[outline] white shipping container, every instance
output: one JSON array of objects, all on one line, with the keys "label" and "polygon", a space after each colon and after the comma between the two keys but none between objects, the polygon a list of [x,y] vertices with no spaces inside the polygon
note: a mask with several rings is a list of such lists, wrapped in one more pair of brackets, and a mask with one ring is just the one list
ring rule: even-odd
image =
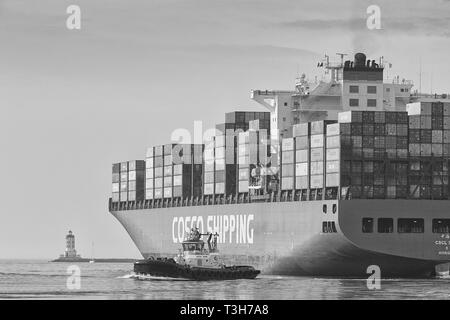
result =
[{"label": "white shipping container", "polygon": [[304,150],[296,150],[296,162],[299,163],[304,162],[308,162],[309,160],[308,154],[308,150],[306,149]]},{"label": "white shipping container", "polygon": [[282,164],[285,164],[294,163],[294,151],[283,151],[282,156]]},{"label": "white shipping container", "polygon": [[295,172],[296,176],[306,176],[308,175],[309,167],[307,162],[303,162],[305,163],[296,163],[296,167]]},{"label": "white shipping container", "polygon": [[309,187],[309,183],[308,182],[309,176],[297,176],[295,182],[295,189],[299,190],[300,189],[307,189]]},{"label": "white shipping container", "polygon": [[112,192],[115,193],[120,191],[120,184],[118,183],[112,183]]},{"label": "white shipping container", "polygon": [[146,158],[152,158],[154,155],[154,148],[152,147],[148,147],[150,148],[147,148],[146,154]]},{"label": "white shipping container", "polygon": [[239,181],[238,188],[239,189],[238,192],[248,192],[249,188],[249,184],[248,181]]},{"label": "white shipping container", "polygon": [[136,180],[136,171],[129,171],[128,174],[128,180],[130,181],[134,180],[132,181]]},{"label": "white shipping container", "polygon": [[154,178],[154,175],[153,168],[149,168],[151,169],[146,169],[146,178]]},{"label": "white shipping container", "polygon": [[181,186],[183,181],[183,178],[182,180],[183,176],[181,175],[176,175],[178,176],[173,176],[173,186]]},{"label": "white shipping container", "polygon": [[167,166],[165,166],[164,169],[164,176],[172,176],[172,174],[173,166],[171,165]]},{"label": "white shipping container", "polygon": [[225,159],[216,159],[215,162],[215,169],[216,171],[220,171],[225,170]]},{"label": "white shipping container", "polygon": [[153,189],[146,189],[146,194],[145,196],[146,200],[152,200],[154,196],[154,192]]},{"label": "white shipping container", "polygon": [[238,144],[244,144],[249,143],[249,132],[240,132],[238,135]]},{"label": "white shipping container", "polygon": [[295,124],[293,127],[293,136],[295,137],[304,136],[308,136],[309,132],[309,123],[302,123],[300,124]]},{"label": "white shipping container", "polygon": [[311,162],[318,161],[323,161],[324,159],[324,149],[322,148],[312,148],[310,151],[311,155],[310,156],[310,160]]},{"label": "white shipping container", "polygon": [[244,156],[249,154],[249,145],[247,144],[242,144],[244,145],[239,145],[238,150],[238,156]]},{"label": "white shipping container", "polygon": [[323,188],[323,175],[311,175],[310,178],[310,187],[313,188]]},{"label": "white shipping container", "polygon": [[120,181],[128,181],[128,172],[122,172],[120,175]]},{"label": "white shipping container", "polygon": [[220,159],[225,158],[225,147],[221,147],[219,148],[215,148],[215,157],[216,159]]},{"label": "white shipping container", "polygon": [[159,189],[154,189],[154,198],[157,199],[161,199],[163,194],[163,192],[161,188],[157,188]]},{"label": "white shipping container", "polygon": [[225,183],[216,183],[215,186],[215,194],[224,194],[225,192]]},{"label": "white shipping container", "polygon": [[163,175],[163,167],[158,167],[154,169],[154,176],[155,178],[160,177],[164,176]]},{"label": "white shipping container", "polygon": [[340,148],[335,148],[333,149],[327,149],[326,152],[326,159],[327,161],[334,160],[339,160],[340,158]]},{"label": "white shipping container", "polygon": [[248,156],[241,156],[243,157],[239,157],[238,160],[238,164],[241,165],[248,165],[249,163],[249,161]]},{"label": "white shipping container", "polygon": [[311,135],[310,147],[313,148],[323,147],[324,145],[324,136],[323,134],[320,134],[316,135]]},{"label": "white shipping container", "polygon": [[408,113],[408,115],[431,115],[431,103],[427,102],[414,102],[416,103],[412,103],[406,104],[406,110]]},{"label": "white shipping container", "polygon": [[323,161],[318,161],[314,162],[311,162],[311,175],[323,174],[324,169],[323,164],[324,164]]},{"label": "white shipping container", "polygon": [[181,175],[183,172],[183,166],[180,164],[176,165],[174,165],[173,168],[173,175]]},{"label": "white shipping container", "polygon": [[210,195],[214,194],[214,183],[208,183],[210,184],[205,184],[204,187],[204,194],[206,195]]},{"label": "white shipping container", "polygon": [[327,125],[327,129],[326,136],[336,136],[340,134],[340,125],[339,123],[335,123],[333,124],[329,124]]},{"label": "white shipping container", "polygon": [[336,173],[340,172],[340,161],[327,161],[326,164],[326,173]]},{"label": "white shipping container", "polygon": [[247,180],[248,182],[249,178],[249,169],[247,168],[243,168],[245,169],[239,169],[239,180]]},{"label": "white shipping container", "polygon": [[285,138],[283,139],[282,140],[282,151],[289,151],[294,150],[294,139],[292,138]]},{"label": "white shipping container", "polygon": [[146,189],[153,189],[154,187],[154,179],[146,179]]},{"label": "white shipping container", "polygon": [[154,186],[155,190],[157,188],[162,188],[163,186],[163,178],[155,178],[154,181]]},{"label": "white shipping container", "polygon": [[154,166],[154,158],[147,158],[146,161],[146,168],[153,168]]},{"label": "white shipping container", "polygon": [[340,184],[340,174],[338,173],[333,173],[331,174],[327,174],[326,177],[326,186],[329,187],[339,186]]},{"label": "white shipping container", "polygon": [[128,182],[121,182],[120,185],[120,191],[127,191],[128,189]]},{"label": "white shipping container", "polygon": [[170,177],[164,177],[164,187],[171,187],[172,185],[172,176],[168,176]]},{"label": "white shipping container", "polygon": [[214,149],[205,149],[204,153],[204,157],[205,161],[210,160],[214,160]]},{"label": "white shipping container", "polygon": [[204,181],[205,184],[213,183],[214,181],[214,171],[209,171],[211,172],[205,172]]},{"label": "white shipping container", "polygon": [[225,136],[223,135],[219,135],[221,136],[216,136],[215,139],[215,147],[221,147],[225,146]]},{"label": "white shipping container", "polygon": [[352,121],[352,111],[348,111],[344,112],[339,112],[338,115],[338,122],[341,123],[351,123]]},{"label": "white shipping container", "polygon": [[172,196],[172,188],[170,187],[168,188],[164,188],[164,198],[171,198]]},{"label": "white shipping container", "polygon": [[339,148],[340,146],[340,136],[329,136],[331,137],[327,137],[326,142],[326,147],[329,148]]},{"label": "white shipping container", "polygon": [[294,188],[294,178],[292,177],[282,177],[281,184],[281,189],[284,190],[290,190]]},{"label": "white shipping container", "polygon": [[117,193],[112,193],[112,201],[115,202],[119,202],[120,200],[120,193],[116,192]]}]

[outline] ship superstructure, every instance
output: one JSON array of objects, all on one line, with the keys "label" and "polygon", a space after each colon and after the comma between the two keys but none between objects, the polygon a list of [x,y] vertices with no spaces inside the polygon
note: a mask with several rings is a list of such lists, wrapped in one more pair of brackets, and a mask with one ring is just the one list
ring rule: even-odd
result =
[{"label": "ship superstructure", "polygon": [[233,112],[226,114],[224,123],[218,125],[215,136],[199,145],[168,144],[148,148],[145,160],[113,164],[113,193],[109,205],[110,211],[124,226],[144,257],[166,255],[182,242],[193,227],[203,232],[218,233],[224,258],[234,263],[251,264],[267,273],[326,275],[364,275],[369,265],[379,265],[384,275],[401,276],[420,276],[432,274],[435,265],[450,261],[449,161],[450,157],[450,101],[444,96],[425,97],[412,91],[413,82],[396,78],[389,82],[383,81],[384,62],[367,59],[364,54],[358,52],[352,60],[331,63],[327,57],[317,65],[325,68],[328,79],[311,83],[303,76],[297,79],[294,91],[273,91],[253,90],[251,97],[270,112]]}]

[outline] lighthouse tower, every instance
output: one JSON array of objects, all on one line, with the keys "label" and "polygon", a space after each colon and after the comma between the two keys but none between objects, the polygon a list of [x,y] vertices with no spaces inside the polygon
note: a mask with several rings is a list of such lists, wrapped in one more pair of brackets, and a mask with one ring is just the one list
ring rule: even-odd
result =
[{"label": "lighthouse tower", "polygon": [[66,236],[66,247],[64,257],[69,258],[76,258],[77,256],[76,250],[75,247],[75,237],[73,233],[69,229],[69,233]]}]

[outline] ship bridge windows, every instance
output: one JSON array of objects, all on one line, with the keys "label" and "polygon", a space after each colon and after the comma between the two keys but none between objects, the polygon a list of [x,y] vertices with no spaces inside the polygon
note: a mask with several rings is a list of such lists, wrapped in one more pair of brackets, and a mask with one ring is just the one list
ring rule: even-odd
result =
[{"label": "ship bridge windows", "polygon": [[377,105],[377,100],[375,99],[367,99],[367,106],[370,107],[376,107]]},{"label": "ship bridge windows", "polygon": [[432,222],[432,229],[433,233],[450,233],[450,219],[433,219]]},{"label": "ship bridge windows", "polygon": [[377,224],[378,229],[378,233],[392,233],[393,231],[393,219],[391,218],[379,218],[377,222],[378,222],[378,226]]},{"label": "ship bridge windows", "polygon": [[363,218],[362,221],[362,232],[365,233],[373,233],[374,221],[374,219],[372,218]]},{"label": "ship bridge windows", "polygon": [[184,243],[182,244],[183,248],[183,251],[203,251],[204,245],[203,241],[198,243]]},{"label": "ship bridge windows", "polygon": [[358,107],[359,105],[359,99],[349,99],[349,106],[352,107]]},{"label": "ship bridge windows", "polygon": [[376,94],[377,92],[377,87],[375,86],[367,86],[367,93],[370,94]]},{"label": "ship bridge windows", "polygon": [[399,218],[398,221],[398,226],[397,228],[399,233],[423,233],[424,231],[424,219],[418,219],[414,218],[410,219],[403,218]]},{"label": "ship bridge windows", "polygon": [[350,85],[349,88],[349,93],[359,93],[359,86],[355,85]]}]

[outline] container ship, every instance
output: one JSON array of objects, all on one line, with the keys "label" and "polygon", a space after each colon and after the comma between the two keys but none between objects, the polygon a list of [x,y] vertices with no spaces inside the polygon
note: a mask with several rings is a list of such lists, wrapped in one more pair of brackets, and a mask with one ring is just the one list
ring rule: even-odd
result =
[{"label": "container ship", "polygon": [[218,124],[213,133],[198,144],[171,143],[148,148],[144,159],[112,164],[112,195],[109,201],[109,211],[125,228],[144,258],[172,255],[193,228],[203,233],[218,232],[221,252],[227,264],[253,265],[265,274],[367,277],[368,266],[379,266],[382,277],[427,277],[433,275],[436,269],[450,262],[450,211],[449,188],[450,132],[450,99],[445,95],[428,95],[412,90],[414,84],[397,76],[390,80],[384,80],[385,61],[367,59],[365,54],[357,52],[352,60],[344,61],[344,54],[333,63],[327,55],[317,65],[325,71],[322,80],[308,81],[304,74],[296,80],[292,91],[253,90],[250,97],[265,108],[265,112],[234,111],[226,114],[223,123]]}]

